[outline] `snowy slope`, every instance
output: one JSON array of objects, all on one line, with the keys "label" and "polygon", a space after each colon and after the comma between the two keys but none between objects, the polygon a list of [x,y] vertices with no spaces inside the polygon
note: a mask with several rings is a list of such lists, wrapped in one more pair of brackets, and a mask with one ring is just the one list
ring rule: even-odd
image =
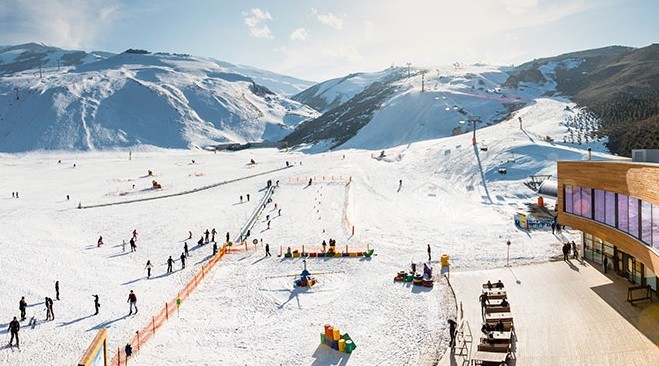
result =
[{"label": "snowy slope", "polygon": [[[578,239],[572,232],[562,239],[546,231],[521,232],[513,226],[513,214],[536,197],[522,183],[531,174],[556,174],[555,160],[586,158],[585,147],[541,140],[544,135],[558,136],[565,131],[554,111],[565,102],[540,97],[508,120],[478,130],[478,145],[471,146],[471,135],[459,135],[388,148],[383,159],[373,159],[380,151],[353,149],[310,155],[266,149],[214,154],[200,151],[162,150],[129,154],[122,152],[34,152],[26,154],[2,154],[0,192],[4,192],[0,207],[3,255],[0,259],[4,290],[0,310],[6,323],[17,314],[19,296],[27,296],[28,314],[40,320],[35,330],[23,325],[21,350],[0,349],[0,363],[16,365],[69,365],[76,362],[99,327],[109,327],[109,349],[120,347],[187,281],[211,253],[210,245],[194,249],[186,269],[166,275],[164,262],[169,255],[179,257],[189,229],[195,241],[206,228],[235,234],[258,204],[266,178],[280,183],[266,212],[272,217],[270,230],[263,216],[252,230],[253,236],[270,244],[274,257],[264,258],[263,249],[227,255],[178,312],[134,358],[132,365],[222,364],[289,365],[328,364],[383,365],[417,365],[429,347],[445,347],[447,302],[439,287],[426,291],[391,282],[396,272],[408,268],[410,261],[426,261],[426,245],[431,244],[434,261],[443,253],[451,255],[452,271],[500,267],[506,262],[505,241],[511,240],[510,259],[513,266],[544,261],[560,252],[560,240]],[[299,273],[302,261],[276,258],[280,247],[316,246],[330,236],[353,248],[368,245],[378,254],[370,260],[354,258],[308,260],[310,271],[333,272],[318,276],[320,283],[309,290],[293,290],[290,277],[265,278]],[[292,168],[180,196],[130,204],[78,210],[74,206],[116,202],[188,190],[285,166],[286,161],[295,164]],[[326,322],[337,326],[352,337],[359,348],[349,357],[319,346],[319,333]],[[63,300],[55,302],[55,321],[43,322],[43,298],[54,295],[53,283],[59,279]],[[139,233],[137,253],[122,253],[121,244],[135,228]],[[126,297],[131,288],[138,294],[140,312],[129,318]],[[143,268],[147,258],[154,262],[154,278],[146,281]],[[101,315],[92,316],[94,293],[101,295]],[[152,178],[163,184],[162,192],[149,189]],[[106,246],[96,248],[97,236],[102,235]],[[240,203],[239,196],[251,193],[251,201]],[[519,129],[517,115],[526,120],[524,130]],[[282,216],[275,215],[274,202],[282,209]],[[508,175],[497,174],[499,167],[507,167]],[[309,188],[305,183],[310,176],[317,177]],[[11,191],[19,191],[20,199],[11,198]],[[338,177],[352,177],[350,186]],[[146,176],[147,169],[154,170],[155,177]],[[595,151],[594,159],[607,156]],[[245,165],[252,158],[257,165]]]},{"label": "snowy slope", "polygon": [[275,93],[286,96],[292,96],[314,85],[314,82],[276,73],[266,70],[259,69],[251,66],[243,65],[237,65],[211,58],[210,60],[217,63],[220,66],[232,70],[237,73],[250,77],[257,83],[266,87]]},{"label": "snowy slope", "polygon": [[33,69],[6,75],[0,78],[0,151],[14,152],[38,149],[59,149],[90,150],[145,145],[173,148],[187,148],[225,142],[240,142],[270,140],[278,140],[290,132],[294,126],[306,119],[317,116],[315,111],[296,102],[273,93],[248,77],[217,65],[211,61],[184,55],[123,53],[106,59],[73,67],[47,69],[43,71],[43,78]]},{"label": "snowy slope", "polygon": [[332,79],[319,83],[300,93],[294,96],[293,99],[310,106],[321,112],[326,112],[341,105],[349,100],[375,82],[379,81],[395,72],[401,71],[397,68],[390,68],[379,72],[369,73],[354,73],[341,78]]}]

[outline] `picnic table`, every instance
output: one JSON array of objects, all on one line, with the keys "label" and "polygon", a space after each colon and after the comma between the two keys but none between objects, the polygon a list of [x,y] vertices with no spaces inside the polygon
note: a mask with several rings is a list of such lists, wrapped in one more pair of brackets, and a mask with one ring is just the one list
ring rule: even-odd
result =
[{"label": "picnic table", "polygon": [[502,299],[507,298],[507,294],[506,291],[500,290],[494,290],[483,289],[483,294],[487,295],[488,300],[493,299]]},{"label": "picnic table", "polygon": [[501,304],[503,300],[504,299],[492,299],[488,298],[488,300],[490,301],[486,302],[486,307],[493,307],[502,306]]},{"label": "picnic table", "polygon": [[500,320],[505,321],[510,321],[514,318],[510,312],[495,312],[493,313],[486,313],[485,316],[485,320],[488,321],[496,321]]},{"label": "picnic table", "polygon": [[496,331],[492,332],[489,332],[487,336],[483,337],[481,337],[481,343],[489,342],[492,343],[510,343],[512,339],[512,332],[510,331]]}]

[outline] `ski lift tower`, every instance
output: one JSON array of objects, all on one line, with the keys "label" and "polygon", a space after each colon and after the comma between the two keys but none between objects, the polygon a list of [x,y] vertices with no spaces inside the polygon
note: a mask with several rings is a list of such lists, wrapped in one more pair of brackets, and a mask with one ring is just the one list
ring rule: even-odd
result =
[{"label": "ski lift tower", "polygon": [[476,140],[476,124],[478,123],[482,123],[482,122],[479,116],[469,116],[468,120],[466,121],[460,121],[460,123],[465,124],[463,123],[470,124],[473,126],[473,130],[472,145],[476,145],[477,141]]},{"label": "ski lift tower", "polygon": [[410,66],[411,68],[411,63],[409,62],[407,63],[406,63],[408,71],[408,79],[409,79],[411,75],[411,71]]},{"label": "ski lift tower", "polygon": [[428,73],[428,70],[421,70],[420,72],[422,76],[422,87],[421,92],[425,92],[425,74]]}]

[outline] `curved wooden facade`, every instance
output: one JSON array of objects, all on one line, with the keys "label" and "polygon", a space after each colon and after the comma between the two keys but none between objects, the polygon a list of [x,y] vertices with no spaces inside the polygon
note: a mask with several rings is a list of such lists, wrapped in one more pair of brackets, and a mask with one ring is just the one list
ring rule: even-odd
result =
[{"label": "curved wooden facade", "polygon": [[558,165],[558,219],[559,223],[596,236],[609,242],[613,243],[623,251],[635,257],[659,277],[659,254],[654,250],[630,235],[619,230],[592,220],[564,212],[564,187],[568,185],[579,186],[608,191],[626,195],[659,205],[659,164],[606,161],[560,161]]}]

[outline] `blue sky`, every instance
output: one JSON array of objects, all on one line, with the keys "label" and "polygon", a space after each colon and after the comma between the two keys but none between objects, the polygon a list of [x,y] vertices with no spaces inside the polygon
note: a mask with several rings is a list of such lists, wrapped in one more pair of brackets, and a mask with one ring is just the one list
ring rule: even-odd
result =
[{"label": "blue sky", "polygon": [[310,80],[319,81],[360,71],[375,71],[394,65],[434,66],[451,64],[457,61],[465,63],[482,62],[507,65],[572,51],[614,45],[640,47],[655,43],[659,34],[659,0],[432,0],[401,1],[383,0],[305,0],[251,1],[199,0],[1,0],[0,5],[0,44],[7,45],[30,42],[39,42],[68,49],[97,50],[120,52],[130,48],[140,48],[154,51],[188,53],[261,68]]}]

